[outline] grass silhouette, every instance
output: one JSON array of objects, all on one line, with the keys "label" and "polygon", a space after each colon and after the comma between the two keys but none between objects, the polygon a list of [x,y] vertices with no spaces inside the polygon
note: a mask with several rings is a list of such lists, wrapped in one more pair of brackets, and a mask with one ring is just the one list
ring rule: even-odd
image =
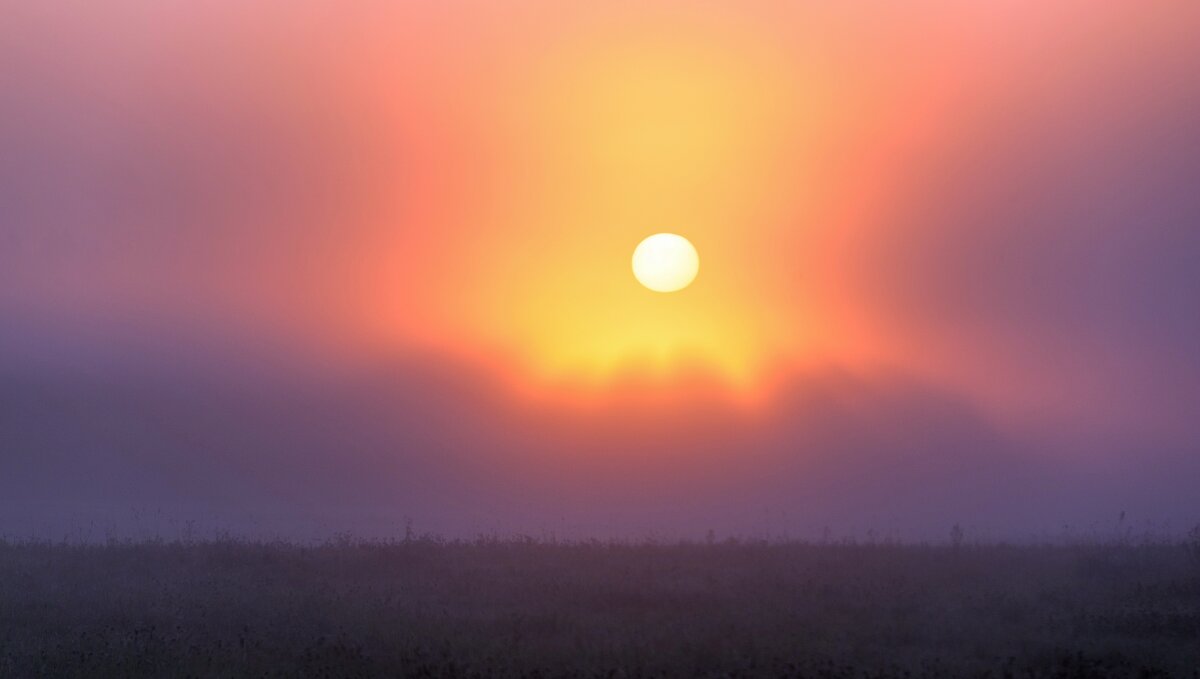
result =
[{"label": "grass silhouette", "polygon": [[232,540],[88,544],[0,542],[0,677],[426,676],[435,677],[535,676],[1088,677],[1197,676],[1200,665],[1200,569],[1193,542],[1168,544],[976,545],[959,539],[948,545],[763,543],[731,540],[673,544],[482,539],[463,542],[412,536],[400,542],[365,542],[345,536],[317,546]]}]

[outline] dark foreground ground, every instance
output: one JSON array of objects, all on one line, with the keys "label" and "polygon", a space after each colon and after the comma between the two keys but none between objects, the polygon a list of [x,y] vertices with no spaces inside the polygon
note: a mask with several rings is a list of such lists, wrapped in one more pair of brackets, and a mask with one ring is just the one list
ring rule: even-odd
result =
[{"label": "dark foreground ground", "polygon": [[0,543],[0,677],[430,676],[524,676],[1093,677],[1200,676],[1200,554],[1190,545],[1096,546],[1024,546],[768,545],[758,544],[672,545],[543,544],[529,541],[452,543],[423,540],[389,544],[334,544],[318,547],[230,542],[126,544],[91,546]]}]

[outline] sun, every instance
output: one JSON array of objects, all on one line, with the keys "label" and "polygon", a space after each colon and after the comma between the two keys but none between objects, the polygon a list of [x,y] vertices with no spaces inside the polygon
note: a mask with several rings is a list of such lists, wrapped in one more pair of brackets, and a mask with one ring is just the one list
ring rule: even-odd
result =
[{"label": "sun", "polygon": [[690,285],[697,275],[699,266],[699,258],[695,247],[684,237],[669,233],[660,233],[645,238],[634,250],[632,261],[633,272],[638,281],[647,288],[659,292],[672,292],[680,290]]}]

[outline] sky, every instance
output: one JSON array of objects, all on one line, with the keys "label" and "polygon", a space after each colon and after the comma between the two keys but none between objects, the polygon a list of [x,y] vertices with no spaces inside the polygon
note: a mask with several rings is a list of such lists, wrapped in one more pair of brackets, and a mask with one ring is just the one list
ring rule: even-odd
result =
[{"label": "sky", "polygon": [[[1200,521],[1200,191],[1200,88],[1196,2],[946,1],[569,3],[538,0],[418,2],[16,2],[0,27],[0,533],[17,534],[176,533],[186,527],[291,536],[394,534],[407,522],[429,532],[621,537],[739,535],[773,538],[945,539],[954,523],[981,539],[1183,531]],[[650,233],[684,234],[698,249],[701,270],[691,287],[667,295],[642,288],[629,270],[633,248]]]}]

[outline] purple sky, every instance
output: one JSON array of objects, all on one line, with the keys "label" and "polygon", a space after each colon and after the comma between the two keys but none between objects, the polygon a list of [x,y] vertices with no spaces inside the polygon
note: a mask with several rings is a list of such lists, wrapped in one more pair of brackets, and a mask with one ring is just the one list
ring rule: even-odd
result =
[{"label": "purple sky", "polygon": [[[451,275],[468,267],[442,250],[490,247],[506,226],[455,227],[461,205],[436,180],[486,183],[484,131],[466,112],[425,137],[407,137],[352,89],[356,65],[398,59],[414,100],[442,96],[475,53],[416,43],[375,54],[369,40],[340,62],[330,43],[307,52],[264,6],[243,18],[265,33],[240,33],[237,7],[170,27],[195,43],[158,42],[130,8],[95,25],[28,6],[0,35],[0,534],[92,538],[202,530],[296,537],[399,534],[409,518],[418,531],[586,536],[753,536],[945,539],[956,522],[978,539],[1183,532],[1200,522],[1200,93],[1195,39],[1200,12],[1182,4],[1115,10],[1101,18],[1065,1],[1043,16],[1024,4],[999,18],[1024,40],[965,48],[957,61],[931,47],[889,69],[885,47],[912,48],[937,21],[916,18],[861,53],[837,45],[874,30],[861,11],[839,16],[809,57],[860,59],[830,91],[852,102],[868,81],[888,107],[829,133],[828,175],[842,202],[815,215],[856,214],[815,237],[801,189],[772,186],[771,205],[802,226],[727,234],[730,249],[764,247],[763,280],[793,281],[742,311],[766,328],[814,325],[832,348],[769,373],[769,397],[750,409],[732,403],[701,373],[659,401],[653,378],[635,371],[619,395],[584,408],[527,399],[488,352],[533,351],[519,317],[538,304],[497,310],[489,290],[455,285]],[[909,130],[887,116],[911,112],[937,129],[880,151],[865,130]],[[541,242],[516,234],[493,256],[517,273]],[[991,36],[964,10],[946,15],[947,25]],[[556,331],[564,309],[547,306],[531,325]],[[395,286],[378,252],[400,242]],[[346,14],[329,31],[349,30],[370,17]],[[427,49],[439,78],[420,78]],[[601,303],[569,297],[567,311]],[[396,319],[377,320],[380,298]]]}]

